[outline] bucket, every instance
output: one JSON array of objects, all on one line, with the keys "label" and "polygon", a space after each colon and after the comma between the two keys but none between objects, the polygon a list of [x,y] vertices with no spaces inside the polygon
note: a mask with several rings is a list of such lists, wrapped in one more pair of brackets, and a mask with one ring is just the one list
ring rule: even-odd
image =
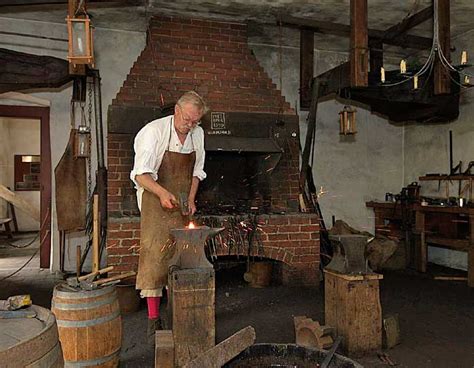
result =
[{"label": "bucket", "polygon": [[257,262],[255,263],[251,263],[249,267],[250,267],[249,271],[244,274],[244,280],[248,282],[250,287],[259,288],[267,287],[271,283],[272,267],[272,262]]},{"label": "bucket", "polygon": [[140,305],[140,297],[138,292],[135,288],[135,284],[128,284],[124,283],[116,285],[116,289],[118,297],[121,314],[123,315],[139,311]]},{"label": "bucket", "polygon": [[106,287],[90,291],[80,290],[75,292],[67,290],[60,284],[54,287],[52,303],[52,310],[56,317],[60,341],[62,345],[65,367],[87,366],[102,367],[118,367],[122,335],[122,328],[119,304],[116,291],[114,286]]},{"label": "bucket", "polygon": [[34,305],[30,307],[36,314],[36,318],[20,318],[4,319],[0,320],[0,365],[3,367],[54,368],[64,367],[63,358],[59,341],[55,317],[50,310]]}]

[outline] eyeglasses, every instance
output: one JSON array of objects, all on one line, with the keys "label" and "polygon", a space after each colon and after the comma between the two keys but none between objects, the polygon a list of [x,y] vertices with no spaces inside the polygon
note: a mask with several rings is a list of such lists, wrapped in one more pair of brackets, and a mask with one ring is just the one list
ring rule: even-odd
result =
[{"label": "eyeglasses", "polygon": [[199,120],[193,120],[188,116],[184,114],[182,107],[178,105],[178,106],[180,110],[183,121],[188,125],[194,126],[199,125],[200,125],[201,122],[199,118]]}]

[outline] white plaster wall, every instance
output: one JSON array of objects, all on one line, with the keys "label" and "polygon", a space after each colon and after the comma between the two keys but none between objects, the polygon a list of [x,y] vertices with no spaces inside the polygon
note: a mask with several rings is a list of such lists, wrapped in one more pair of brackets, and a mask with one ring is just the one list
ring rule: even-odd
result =
[{"label": "white plaster wall", "polygon": [[[458,119],[450,123],[426,125],[416,124],[407,124],[405,131],[405,157],[404,161],[405,171],[405,184],[418,180],[418,177],[430,173],[449,173],[449,131],[453,131],[453,162],[455,166],[461,160],[463,164],[463,171],[470,161],[474,161],[474,93],[472,89],[463,89],[460,96],[460,113]],[[467,253],[434,247],[429,247],[428,261],[455,268],[467,269]],[[452,41],[456,51],[451,54],[454,64],[459,64],[461,51],[466,49],[471,58],[471,63],[474,55],[474,47],[472,43],[474,32],[470,32]],[[421,194],[439,197],[445,197],[445,186],[438,192],[438,182],[421,182],[422,187]],[[449,188],[450,196],[457,196],[459,184],[455,183]],[[468,68],[467,72],[474,76],[474,68]],[[474,80],[471,76],[471,84]]]},{"label": "white plaster wall", "polygon": [[[14,159],[14,155],[20,155],[24,154],[31,155],[40,155],[40,127],[39,120],[31,119],[4,118],[0,117],[0,126],[3,125],[5,129],[3,131],[6,142],[5,147],[2,151],[3,160],[6,164],[3,166],[4,170],[4,179],[1,183],[14,191]],[[19,231],[39,231],[39,222],[31,218],[30,216],[19,209],[15,210]],[[40,206],[40,191],[15,191],[18,196],[24,199],[39,210]]]},{"label": "white plaster wall", "polygon": [[[94,45],[96,52],[96,67],[100,70],[102,81],[102,107],[104,131],[104,139],[107,135],[106,128],[106,121],[107,107],[115,96],[134,62],[144,47],[145,43],[145,33],[141,32],[96,28],[94,35]],[[50,124],[52,171],[53,172],[63,153],[68,140],[70,127],[69,105],[72,89],[70,84],[60,89],[31,93],[36,96],[51,101]],[[17,51],[43,55],[48,55],[66,59],[67,53],[67,42],[44,40],[18,36],[13,36],[0,34],[0,46]],[[63,39],[67,39],[67,33],[66,24],[4,18],[0,17],[0,31],[24,33]],[[59,242],[55,206],[55,186],[53,173],[52,184],[52,232],[53,236],[52,261],[52,270],[57,270],[59,266]],[[66,255],[66,270],[75,270],[75,248],[77,244],[84,246],[87,239],[80,234],[71,234],[68,238],[68,243]],[[4,105],[11,101],[0,101]],[[95,161],[95,151],[92,159]]]},{"label": "white plaster wall", "polygon": [[[320,198],[320,204],[326,224],[330,227],[332,215],[347,222],[352,226],[362,230],[374,232],[374,216],[372,210],[366,209],[365,202],[369,200],[383,199],[386,192],[399,192],[403,183],[403,127],[390,125],[385,119],[373,114],[363,106],[357,106],[357,134],[353,137],[340,137],[339,132],[339,113],[345,105],[330,97],[318,104],[313,172],[316,186],[326,192]],[[259,61],[274,82],[280,89],[280,69],[282,69],[282,92],[288,102],[298,111],[300,118],[300,143],[304,145],[307,127],[307,111],[299,111],[299,44],[288,45],[288,40],[299,40],[294,30],[282,29],[284,40],[281,44],[277,38],[272,41],[249,37],[250,46]],[[348,57],[347,53],[319,50],[315,44],[315,55],[314,76],[318,75],[346,61]]]}]

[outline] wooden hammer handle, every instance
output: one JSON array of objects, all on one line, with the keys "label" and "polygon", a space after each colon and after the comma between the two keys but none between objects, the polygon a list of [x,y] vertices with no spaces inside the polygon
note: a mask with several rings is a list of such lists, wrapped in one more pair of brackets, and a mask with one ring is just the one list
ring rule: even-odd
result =
[{"label": "wooden hammer handle", "polygon": [[115,268],[112,266],[108,266],[108,267],[101,269],[96,272],[89,273],[89,274],[78,277],[79,282],[80,281],[83,281],[87,279],[92,276],[97,276],[111,271]]},{"label": "wooden hammer handle", "polygon": [[118,280],[122,280],[126,278],[131,277],[136,275],[136,272],[132,271],[129,272],[125,273],[124,273],[107,278],[98,280],[93,282],[95,285],[99,285],[112,281]]}]

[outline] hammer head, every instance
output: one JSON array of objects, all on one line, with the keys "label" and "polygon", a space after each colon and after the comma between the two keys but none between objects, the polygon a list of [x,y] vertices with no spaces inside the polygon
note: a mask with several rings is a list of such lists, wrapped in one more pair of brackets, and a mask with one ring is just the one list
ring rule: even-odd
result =
[{"label": "hammer head", "polygon": [[84,281],[80,281],[80,285],[81,289],[89,291],[94,290],[98,288],[98,285],[97,285],[92,282],[87,280],[82,280]]},{"label": "hammer head", "polygon": [[80,286],[80,283],[77,277],[70,277],[66,279],[67,284],[72,287],[76,288]]},{"label": "hammer head", "polygon": [[179,204],[182,215],[186,216],[190,213],[189,206],[188,197],[186,193],[182,192],[181,191],[178,195]]}]

